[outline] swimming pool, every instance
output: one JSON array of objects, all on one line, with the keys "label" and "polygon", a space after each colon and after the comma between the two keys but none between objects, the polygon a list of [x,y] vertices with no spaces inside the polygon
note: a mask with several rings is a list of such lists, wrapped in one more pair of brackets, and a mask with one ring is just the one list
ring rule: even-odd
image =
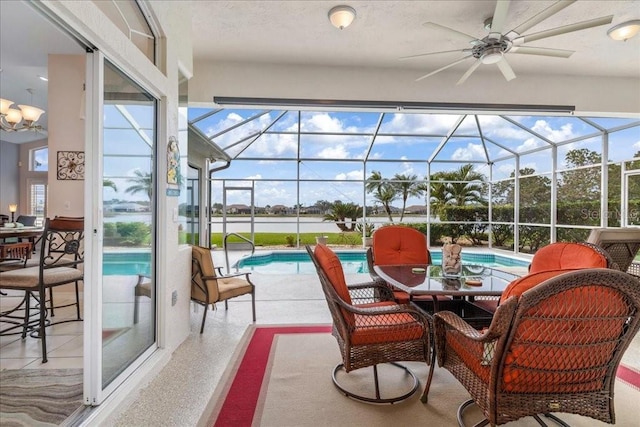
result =
[{"label": "swimming pool", "polygon": [[[271,252],[263,254],[257,254],[240,260],[234,264],[233,269],[237,268],[243,271],[253,271],[263,274],[315,274],[315,269],[307,253],[300,251],[283,251],[281,252]],[[527,261],[491,253],[463,253],[462,260],[463,264],[483,265],[489,267],[527,267],[530,263]],[[335,251],[341,261],[345,274],[368,273],[368,268],[365,252],[357,251]],[[441,251],[431,251],[432,264],[441,264]]]},{"label": "swimming pool", "polygon": [[103,275],[135,275],[139,274],[146,275],[150,275],[151,253],[149,252],[111,252],[103,254]]}]

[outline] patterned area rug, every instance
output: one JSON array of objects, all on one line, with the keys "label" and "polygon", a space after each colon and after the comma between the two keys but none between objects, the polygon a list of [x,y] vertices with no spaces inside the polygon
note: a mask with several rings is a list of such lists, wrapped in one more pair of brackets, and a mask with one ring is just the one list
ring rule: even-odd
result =
[{"label": "patterned area rug", "polygon": [[21,370],[6,370],[0,371],[0,426],[4,427],[33,426],[55,426],[61,423],[77,410],[83,406],[83,369],[23,369]]},{"label": "patterned area rug", "polygon": [[[369,405],[347,398],[336,389],[331,381],[331,369],[341,360],[335,339],[330,334],[331,326],[250,326],[232,359],[236,361],[229,366],[198,424],[204,427],[248,427],[252,426],[271,427],[359,426],[378,427],[414,425],[457,426],[456,413],[458,406],[469,397],[465,389],[444,369],[436,368],[427,405],[419,401],[420,392],[405,401],[392,405]],[[615,405],[617,425],[626,426],[637,425],[637,403],[640,399],[640,375],[636,370],[621,366],[616,383]],[[353,381],[349,386],[371,389],[373,382],[368,368],[342,376],[340,381]],[[561,418],[570,425],[576,427],[606,426],[607,424],[585,417],[569,414],[560,414]],[[394,382],[396,377],[379,370],[381,389],[388,391],[402,384]],[[428,373],[425,363],[405,362],[422,381]],[[478,408],[469,408],[466,425],[472,425],[482,419]],[[526,417],[508,425],[522,427],[539,426],[532,417]],[[358,390],[364,394],[366,390]]]}]

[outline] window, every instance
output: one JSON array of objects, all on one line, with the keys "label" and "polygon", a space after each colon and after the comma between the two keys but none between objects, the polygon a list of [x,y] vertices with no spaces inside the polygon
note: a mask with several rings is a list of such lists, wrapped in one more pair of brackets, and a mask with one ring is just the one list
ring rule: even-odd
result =
[{"label": "window", "polygon": [[30,166],[29,171],[44,172],[48,171],[48,147],[42,147],[40,148],[32,149],[30,152]]}]

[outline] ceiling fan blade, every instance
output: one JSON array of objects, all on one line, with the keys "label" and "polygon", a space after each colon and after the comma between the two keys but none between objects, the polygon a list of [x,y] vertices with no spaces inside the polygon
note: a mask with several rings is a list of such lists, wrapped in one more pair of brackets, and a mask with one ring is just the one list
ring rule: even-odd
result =
[{"label": "ceiling fan blade", "polygon": [[559,49],[546,48],[527,46],[515,46],[508,52],[511,53],[534,55],[563,58],[569,58],[575,51]]},{"label": "ceiling fan blade", "polygon": [[426,22],[422,25],[427,28],[439,31],[445,31],[452,35],[465,39],[468,42],[480,41],[480,40],[472,36],[462,32],[458,31],[446,26],[431,22]]},{"label": "ceiling fan blade", "polygon": [[459,80],[456,84],[456,85],[460,85],[465,82],[468,78],[482,63],[481,59],[477,59],[465,73]]},{"label": "ceiling fan blade", "polygon": [[570,5],[577,0],[560,0],[554,4],[531,18],[509,32],[514,32],[520,35],[527,31],[529,29],[553,15],[557,13]]},{"label": "ceiling fan blade", "polygon": [[515,74],[513,70],[504,57],[503,59],[496,64],[500,70],[507,81],[510,81],[516,78]]},{"label": "ceiling fan blade", "polygon": [[613,15],[597,18],[590,20],[564,26],[555,28],[524,36],[518,37],[512,40],[514,45],[519,45],[533,41],[564,34],[591,28],[612,23]]},{"label": "ceiling fan blade", "polygon": [[456,49],[458,50],[441,51],[437,52],[433,52],[421,54],[406,56],[397,58],[400,60],[404,60],[417,58],[432,55],[448,53],[463,52],[468,52],[472,50],[470,49]]},{"label": "ceiling fan blade", "polygon": [[489,38],[498,39],[501,37],[504,26],[509,8],[510,0],[498,0],[492,17]]},{"label": "ceiling fan blade", "polygon": [[416,82],[422,80],[435,74],[446,69],[456,65],[471,57],[472,57],[472,55],[468,55],[468,56],[462,58],[440,68],[416,79]]}]

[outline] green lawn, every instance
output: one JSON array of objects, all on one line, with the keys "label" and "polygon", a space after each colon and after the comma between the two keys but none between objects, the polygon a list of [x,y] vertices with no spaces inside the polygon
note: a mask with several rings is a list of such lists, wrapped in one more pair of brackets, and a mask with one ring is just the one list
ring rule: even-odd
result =
[{"label": "green lawn", "polygon": [[[295,233],[255,233],[254,238],[256,246],[278,246],[287,245],[292,247],[296,247],[296,237]],[[362,241],[361,234],[354,232],[349,232],[345,233],[327,233],[323,235],[328,237],[328,244],[343,245],[361,245]],[[315,237],[320,234],[314,233],[300,233],[300,245],[312,244],[316,243]],[[222,233],[212,233],[211,238],[211,244],[222,248]],[[233,236],[229,237],[228,242],[242,242],[236,237]],[[245,237],[250,238],[249,233]]]}]

